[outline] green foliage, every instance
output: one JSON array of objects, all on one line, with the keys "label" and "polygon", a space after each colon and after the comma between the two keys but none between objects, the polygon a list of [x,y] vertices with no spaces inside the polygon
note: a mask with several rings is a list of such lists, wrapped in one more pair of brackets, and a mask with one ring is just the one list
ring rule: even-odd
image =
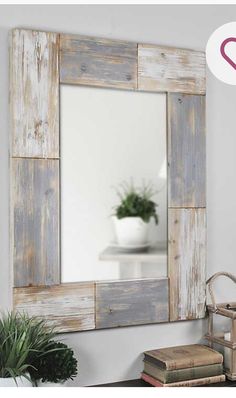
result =
[{"label": "green foliage", "polygon": [[55,335],[52,330],[46,331],[44,321],[40,320],[40,321],[18,313],[9,313],[1,317],[0,322],[0,377],[4,378],[13,377],[14,379],[18,376],[23,376],[27,378],[26,373],[31,373],[34,369],[34,363],[37,356],[50,350],[53,341],[51,340]]},{"label": "green foliage", "polygon": [[64,344],[53,340],[56,335],[53,330],[46,327],[45,321],[36,319],[35,317],[28,317],[27,315],[18,313],[8,313],[0,318],[0,378],[7,378],[13,377],[16,382],[16,377],[21,376],[30,380],[29,375],[33,381],[41,379],[45,381],[57,382],[64,381],[70,378],[72,379],[77,373],[77,361],[73,355],[73,351]]},{"label": "green foliage", "polygon": [[157,225],[158,223],[158,216],[156,212],[156,208],[158,205],[154,202],[151,199],[155,193],[153,190],[151,185],[145,185],[141,188],[135,188],[131,182],[131,184],[123,183],[121,186],[122,190],[117,192],[118,196],[119,196],[121,201],[120,205],[116,209],[116,215],[119,220],[126,217],[140,217],[145,222],[149,222],[153,216]]},{"label": "green foliage", "polygon": [[44,355],[40,356],[35,364],[37,371],[35,375],[38,379],[42,379],[42,382],[52,382],[56,383],[63,382],[69,379],[73,379],[77,374],[77,361],[72,350],[66,345],[60,342],[54,342],[53,343],[52,350]]}]

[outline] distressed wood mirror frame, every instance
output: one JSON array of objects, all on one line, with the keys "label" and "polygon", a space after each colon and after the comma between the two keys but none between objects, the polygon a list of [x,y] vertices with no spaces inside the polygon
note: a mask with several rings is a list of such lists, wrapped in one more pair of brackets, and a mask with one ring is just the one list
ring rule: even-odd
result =
[{"label": "distressed wood mirror frame", "polygon": [[[71,35],[20,29],[13,29],[11,37],[10,61],[11,145],[11,254],[14,280],[13,299],[15,309],[46,318],[49,324],[56,326],[58,332],[68,332],[152,323],[169,322],[205,317],[206,220],[205,169],[205,53],[183,49]],[[142,91],[163,92],[167,95],[168,136],[168,277],[153,279],[66,283],[60,282],[60,141],[59,84],[72,84]]]}]

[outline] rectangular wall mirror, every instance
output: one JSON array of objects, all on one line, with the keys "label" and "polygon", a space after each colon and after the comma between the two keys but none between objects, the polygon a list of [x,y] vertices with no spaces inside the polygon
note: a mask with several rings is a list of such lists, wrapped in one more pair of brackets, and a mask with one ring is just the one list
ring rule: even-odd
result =
[{"label": "rectangular wall mirror", "polygon": [[[205,54],[194,50],[58,33],[19,29],[12,31],[10,71],[11,88],[11,254],[14,282],[13,296],[14,308],[44,318],[60,332],[80,331],[201,318],[205,316],[206,226],[205,155]],[[117,193],[125,181],[137,188],[150,184],[155,193],[151,199],[158,204],[156,211],[160,222],[156,225],[152,217],[149,234],[130,250],[131,239],[117,239],[117,230],[128,235],[134,212],[130,211],[127,219],[118,220],[113,228],[112,217],[120,199]],[[138,232],[146,223],[142,222],[136,225]],[[127,217],[127,208],[121,215]]]},{"label": "rectangular wall mirror", "polygon": [[[167,217],[166,144],[166,94],[128,91],[67,85],[61,85],[60,99],[61,131],[61,210],[62,222],[61,226],[62,282],[101,280],[113,280],[131,278],[147,278],[167,275]],[[123,182],[139,187],[150,184],[155,193],[152,199],[157,203],[158,225],[151,219],[148,238],[151,248],[146,255],[133,252],[133,256],[127,260],[124,255],[124,251],[116,247],[117,243],[112,220],[112,216],[119,201],[117,190],[121,191]]]}]

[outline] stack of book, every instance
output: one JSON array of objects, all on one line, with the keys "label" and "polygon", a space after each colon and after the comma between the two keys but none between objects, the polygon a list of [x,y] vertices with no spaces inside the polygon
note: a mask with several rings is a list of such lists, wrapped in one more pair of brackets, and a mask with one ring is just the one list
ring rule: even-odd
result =
[{"label": "stack of book", "polygon": [[223,356],[218,352],[204,345],[195,344],[175,347],[162,348],[144,352],[144,370],[140,377],[151,385],[158,387],[189,387],[193,386],[217,383],[225,381],[225,376],[223,373]]}]

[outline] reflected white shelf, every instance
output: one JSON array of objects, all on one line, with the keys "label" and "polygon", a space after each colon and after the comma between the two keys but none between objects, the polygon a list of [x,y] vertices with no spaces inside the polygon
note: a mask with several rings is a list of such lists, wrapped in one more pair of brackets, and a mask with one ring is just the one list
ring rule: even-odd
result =
[{"label": "reflected white shelf", "polygon": [[142,252],[123,252],[119,249],[114,247],[108,246],[99,256],[99,260],[104,261],[115,261],[121,263],[154,263],[167,261],[167,247],[163,244],[157,244],[150,247],[149,249]]}]

